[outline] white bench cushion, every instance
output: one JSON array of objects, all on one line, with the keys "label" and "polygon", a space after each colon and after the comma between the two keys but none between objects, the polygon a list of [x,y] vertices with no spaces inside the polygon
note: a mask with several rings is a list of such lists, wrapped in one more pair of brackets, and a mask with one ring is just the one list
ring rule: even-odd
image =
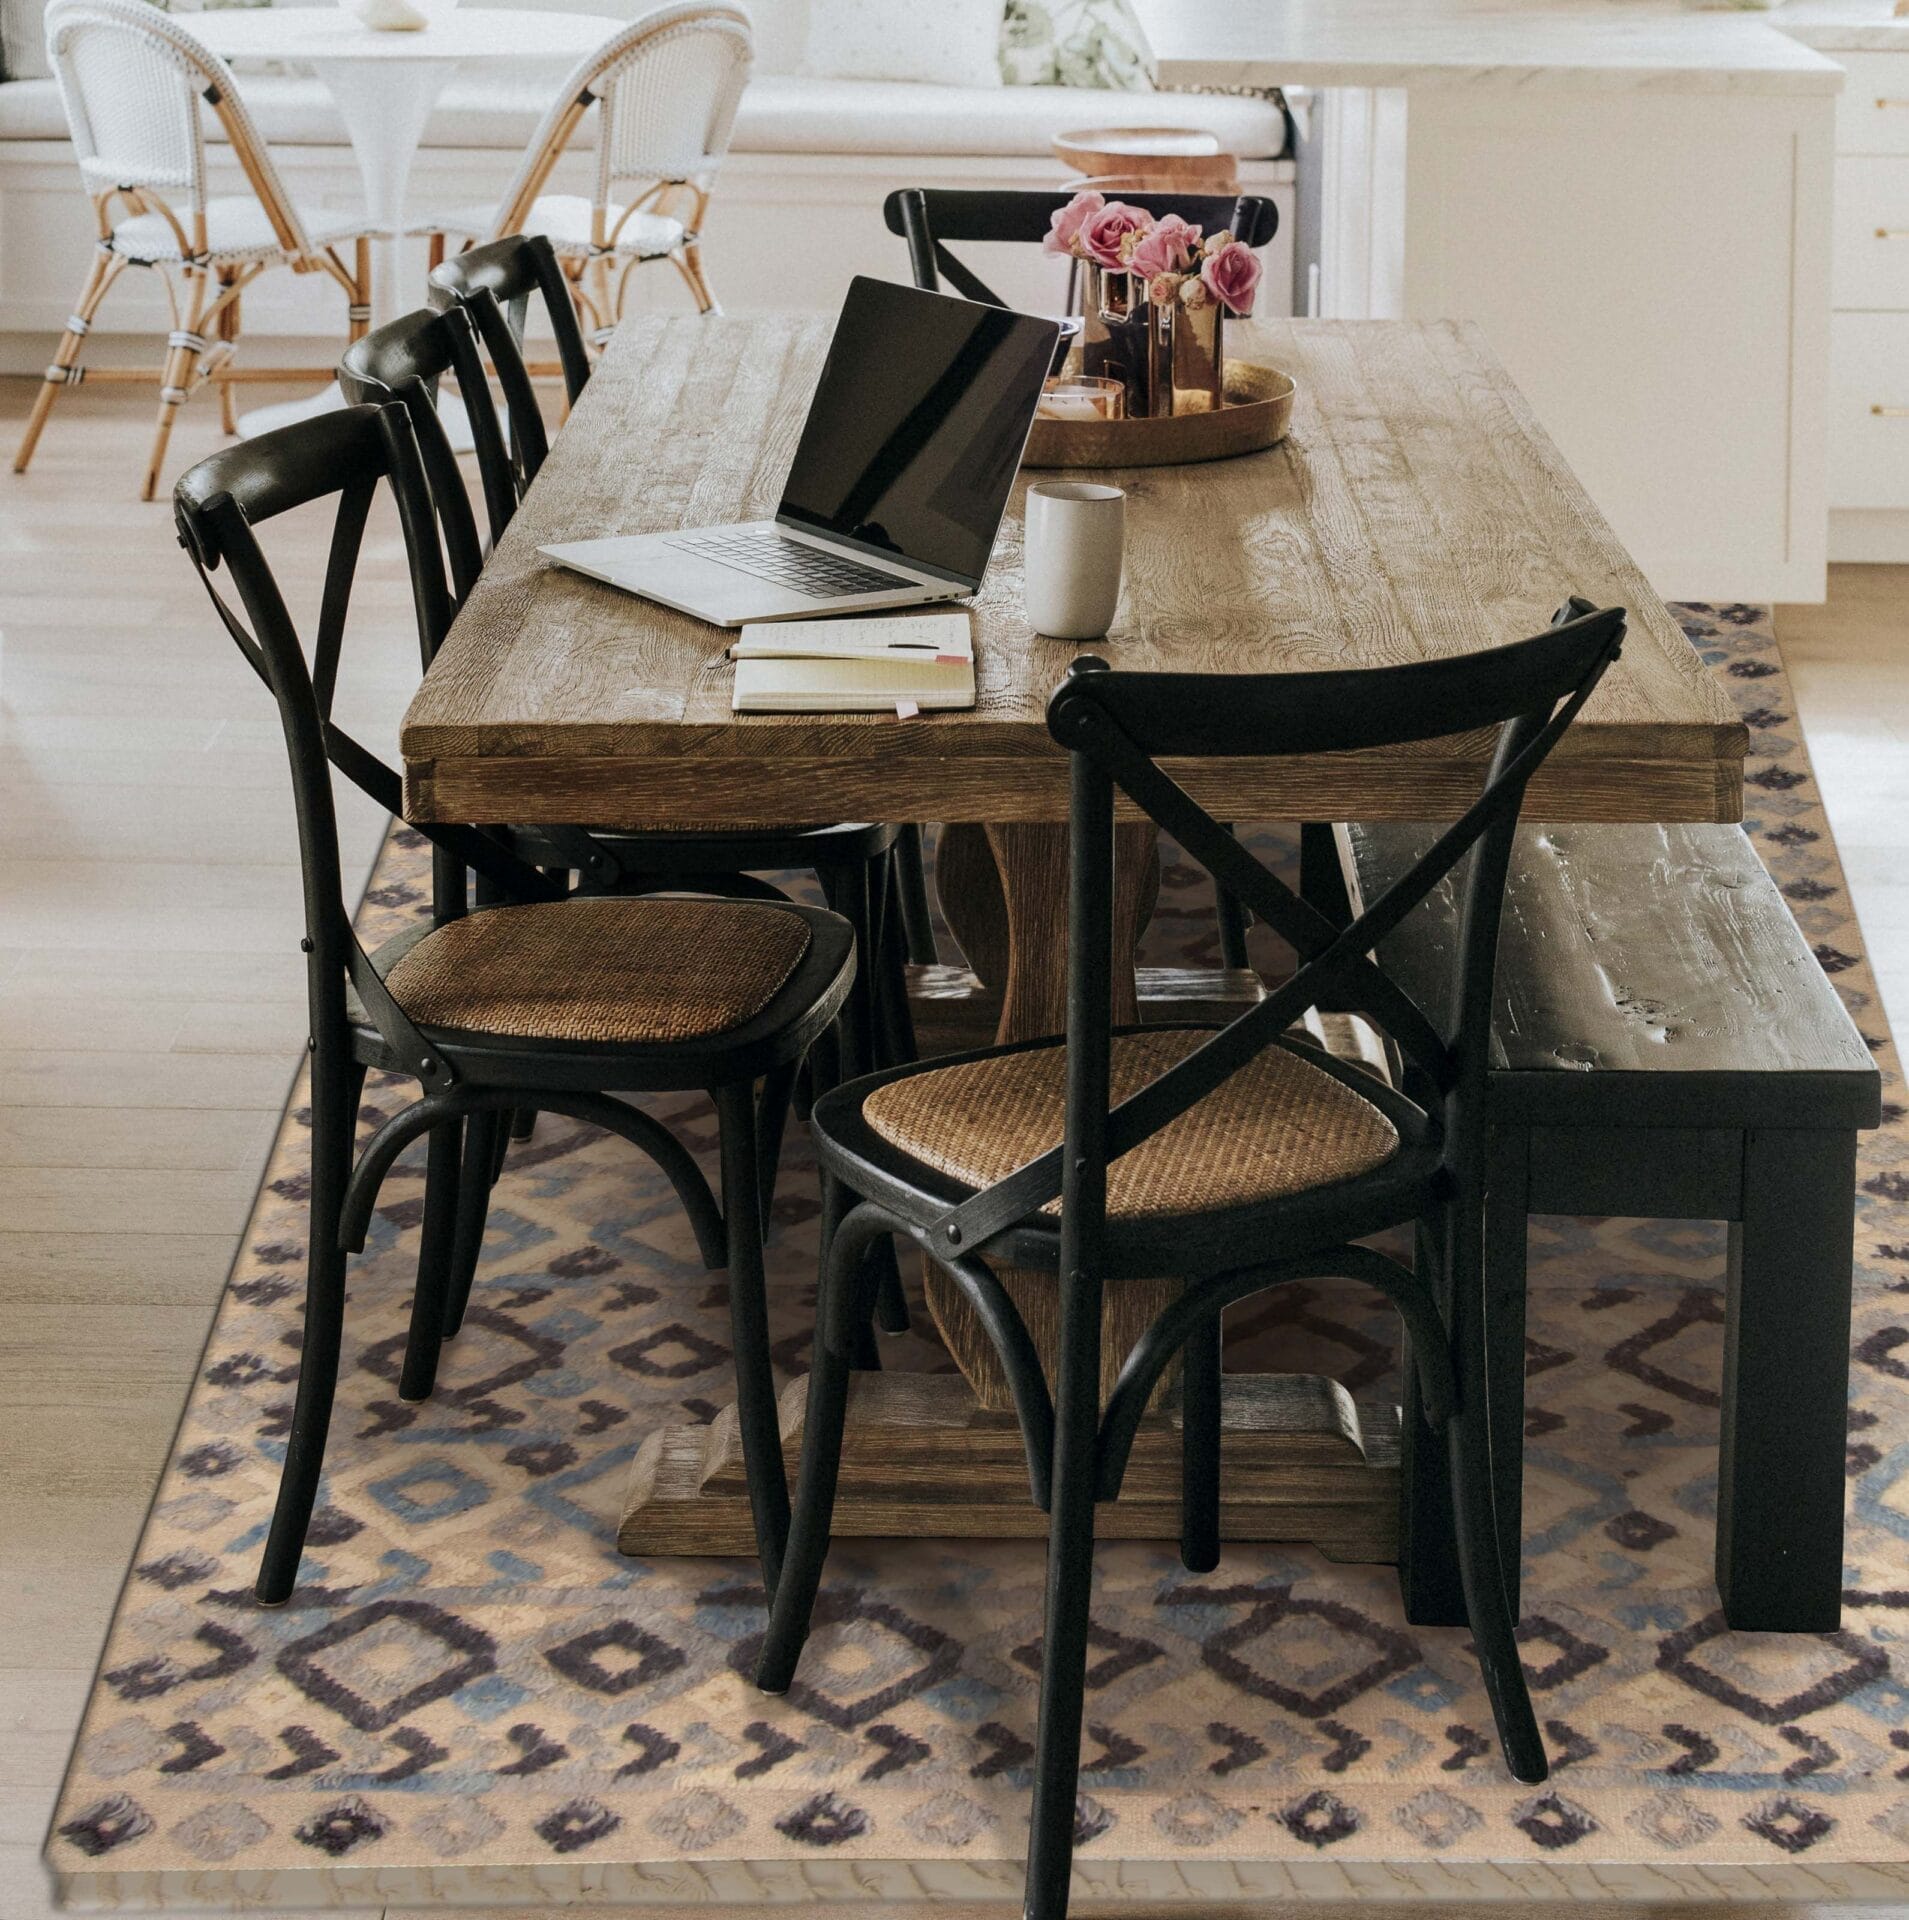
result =
[{"label": "white bench cushion", "polygon": [[1247,160],[1277,157],[1284,152],[1286,128],[1282,111],[1262,98],[1046,87],[948,88],[929,84],[838,80],[760,75],[743,95],[734,141],[737,151],[809,153],[841,152],[1036,157],[1050,160],[1054,135],[1097,126],[1195,126],[1214,132],[1224,148]]},{"label": "white bench cushion", "polygon": [[[1285,123],[1279,109],[1259,98],[1036,87],[961,89],[921,83],[854,81],[758,75],[743,94],[733,145],[739,153],[851,153],[1049,157],[1053,135],[1096,125],[1195,125],[1209,130],[1242,159],[1276,157],[1284,151]],[[435,148],[521,151],[562,76],[521,74],[509,80],[459,76],[450,82],[429,125],[425,145]],[[269,144],[343,146],[346,138],[329,94],[316,78],[272,74],[240,75],[245,97]],[[65,139],[67,130],[56,85],[50,80],[0,82],[0,140]],[[576,136],[580,146],[592,136],[586,128]]]}]

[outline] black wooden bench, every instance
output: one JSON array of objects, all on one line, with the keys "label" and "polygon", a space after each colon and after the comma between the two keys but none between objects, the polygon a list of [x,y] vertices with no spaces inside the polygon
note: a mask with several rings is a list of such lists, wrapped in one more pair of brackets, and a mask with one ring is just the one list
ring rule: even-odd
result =
[{"label": "black wooden bench", "polygon": [[[1515,1606],[1522,1470],[1526,1219],[1529,1212],[1718,1219],[1730,1222],[1715,1577],[1733,1628],[1819,1632],[1839,1625],[1856,1134],[1881,1122],[1880,1077],[1867,1048],[1741,828],[1731,826],[1523,827],[1511,872],[1496,972],[1486,1276],[1494,1467]],[[1408,1405],[1401,1575],[1408,1617],[1422,1624],[1459,1622],[1455,1577],[1434,1545],[1446,1539],[1436,1445],[1415,1446],[1417,1411]],[[1380,948],[1382,966],[1427,1008],[1437,1008],[1452,965],[1456,908],[1449,884]],[[1342,866],[1353,895],[1375,896],[1432,841],[1435,827],[1357,824],[1338,830]]]}]

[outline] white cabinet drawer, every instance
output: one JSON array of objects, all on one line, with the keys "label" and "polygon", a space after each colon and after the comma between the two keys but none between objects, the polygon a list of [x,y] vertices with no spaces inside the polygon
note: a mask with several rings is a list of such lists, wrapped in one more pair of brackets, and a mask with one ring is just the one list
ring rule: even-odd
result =
[{"label": "white cabinet drawer", "polygon": [[1842,157],[1836,161],[1833,237],[1832,305],[1839,309],[1909,310],[1909,156]]},{"label": "white cabinet drawer", "polygon": [[1832,316],[1832,357],[1829,426],[1829,504],[1832,508],[1909,509],[1909,313],[1838,313]]},{"label": "white cabinet drawer", "polygon": [[1909,154],[1909,53],[1840,53],[1835,57],[1848,73],[1844,89],[1838,97],[1836,147],[1838,154]]}]

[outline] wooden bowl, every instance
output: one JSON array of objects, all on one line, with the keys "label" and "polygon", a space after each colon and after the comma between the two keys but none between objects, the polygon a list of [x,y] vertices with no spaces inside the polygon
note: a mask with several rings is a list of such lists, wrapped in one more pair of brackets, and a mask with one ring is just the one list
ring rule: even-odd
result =
[{"label": "wooden bowl", "polygon": [[1218,411],[1177,416],[1084,421],[1035,420],[1021,464],[1036,468],[1117,468],[1190,463],[1238,456],[1274,445],[1288,433],[1295,397],[1293,378],[1275,368],[1247,362],[1228,362],[1225,375],[1226,405]]},{"label": "wooden bowl", "polygon": [[1057,158],[1081,175],[1143,175],[1164,179],[1185,187],[1233,183],[1237,174],[1237,157],[1225,152],[1216,136],[1199,128],[1105,127],[1079,130],[1053,136],[1052,147]]}]

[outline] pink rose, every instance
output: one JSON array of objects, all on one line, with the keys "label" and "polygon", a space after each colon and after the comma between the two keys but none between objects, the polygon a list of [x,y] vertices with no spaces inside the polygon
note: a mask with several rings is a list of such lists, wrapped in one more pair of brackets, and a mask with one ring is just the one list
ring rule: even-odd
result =
[{"label": "pink rose", "polygon": [[1043,241],[1043,251],[1050,255],[1069,257],[1080,253],[1077,237],[1082,226],[1091,216],[1101,211],[1106,204],[1104,195],[1095,190],[1082,190],[1051,216],[1049,230]]},{"label": "pink rose", "polygon": [[1113,200],[1093,212],[1079,229],[1078,238],[1086,257],[1109,270],[1124,271],[1130,267],[1132,252],[1154,223],[1144,210]]},{"label": "pink rose", "polygon": [[1201,267],[1201,277],[1209,291],[1220,304],[1236,315],[1250,316],[1263,265],[1254,250],[1235,240],[1207,257]]},{"label": "pink rose", "polygon": [[1157,223],[1134,247],[1131,258],[1132,270],[1150,281],[1161,275],[1186,271],[1198,254],[1203,231],[1173,213],[1161,217]]}]

